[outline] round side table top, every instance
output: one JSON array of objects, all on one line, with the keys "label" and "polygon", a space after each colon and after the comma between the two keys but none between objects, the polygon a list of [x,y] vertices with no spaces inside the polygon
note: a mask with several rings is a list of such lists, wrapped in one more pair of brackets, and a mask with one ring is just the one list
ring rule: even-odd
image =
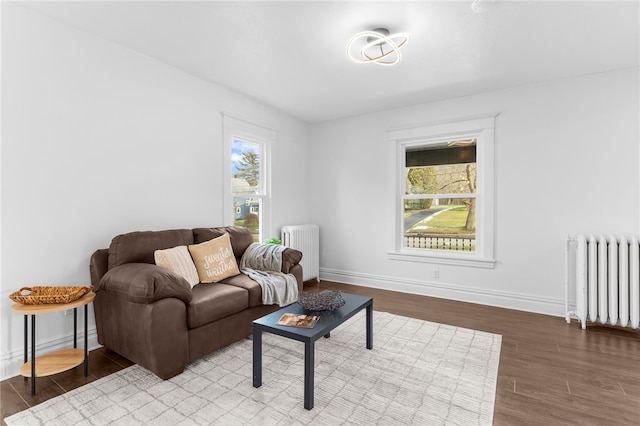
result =
[{"label": "round side table top", "polygon": [[91,302],[95,299],[95,292],[89,292],[82,297],[69,303],[59,304],[47,304],[33,305],[14,303],[11,308],[14,313],[25,315],[33,315],[61,311],[76,308],[87,304]]}]

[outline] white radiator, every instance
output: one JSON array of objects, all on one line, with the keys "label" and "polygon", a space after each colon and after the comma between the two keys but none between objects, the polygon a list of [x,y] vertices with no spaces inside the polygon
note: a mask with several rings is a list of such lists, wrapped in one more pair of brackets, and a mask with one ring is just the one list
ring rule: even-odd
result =
[{"label": "white radiator", "polygon": [[[570,322],[570,316],[577,317],[581,322],[584,330],[587,321],[604,324],[635,328],[640,325],[640,245],[637,238],[620,236],[582,235],[567,240],[567,285],[566,289],[567,305],[567,322]],[[568,311],[568,286],[571,278],[575,279],[576,297],[576,311]],[[575,276],[571,277],[570,266],[570,248],[571,244],[576,244],[575,253]]]},{"label": "white radiator", "polygon": [[281,239],[284,246],[290,247],[298,250],[303,253],[303,257],[301,263],[303,270],[303,281],[315,278],[320,282],[319,273],[319,227],[316,225],[296,225],[294,226],[284,226],[281,231]]}]

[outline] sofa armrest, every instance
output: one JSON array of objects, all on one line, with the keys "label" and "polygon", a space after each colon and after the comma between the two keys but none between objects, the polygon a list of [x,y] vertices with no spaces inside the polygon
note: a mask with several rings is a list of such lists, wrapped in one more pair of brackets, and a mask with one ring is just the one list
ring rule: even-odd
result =
[{"label": "sofa armrest", "polygon": [[303,270],[302,265],[298,264],[295,264],[291,269],[289,273],[295,276],[298,286],[299,294],[300,292],[301,294],[304,289],[303,274]]},{"label": "sofa armrest", "polygon": [[282,253],[282,268],[281,272],[286,273],[290,273],[291,268],[295,265],[299,264],[302,258],[303,254],[298,250],[291,248],[286,248]]},{"label": "sofa armrest", "polygon": [[99,249],[94,252],[90,258],[90,276],[92,286],[94,293],[98,287],[99,283],[101,279],[105,274],[108,270],[108,249]]},{"label": "sofa armrest", "polygon": [[128,263],[113,268],[106,272],[94,290],[96,293],[103,291],[116,297],[125,298],[129,301],[142,304],[149,304],[164,298],[177,298],[188,304],[192,299],[191,286],[185,279],[166,269],[153,264],[139,263]]}]

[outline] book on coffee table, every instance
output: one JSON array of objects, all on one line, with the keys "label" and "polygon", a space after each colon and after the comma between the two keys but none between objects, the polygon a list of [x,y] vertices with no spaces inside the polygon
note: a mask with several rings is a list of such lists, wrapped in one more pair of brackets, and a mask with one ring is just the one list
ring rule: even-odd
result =
[{"label": "book on coffee table", "polygon": [[314,316],[302,314],[284,313],[277,323],[279,325],[298,327],[307,328],[313,328],[317,322],[319,318],[318,316]]}]

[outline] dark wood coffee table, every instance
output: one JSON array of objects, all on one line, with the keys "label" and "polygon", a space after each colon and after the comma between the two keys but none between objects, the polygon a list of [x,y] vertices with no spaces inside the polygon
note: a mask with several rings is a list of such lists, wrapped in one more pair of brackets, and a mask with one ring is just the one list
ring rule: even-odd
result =
[{"label": "dark wood coffee table", "polygon": [[277,325],[276,323],[284,313],[307,314],[308,312],[297,303],[285,307],[275,312],[253,321],[253,386],[257,388],[262,385],[262,333],[266,332],[278,335],[305,343],[304,399],[304,406],[308,411],[314,407],[314,355],[315,341],[322,337],[330,337],[331,331],[363,309],[366,309],[366,349],[373,349],[373,321],[372,317],[373,299],[370,297],[341,293],[346,302],[344,306],[334,311],[329,312],[325,311],[320,314],[320,318],[313,328],[305,328]]}]

